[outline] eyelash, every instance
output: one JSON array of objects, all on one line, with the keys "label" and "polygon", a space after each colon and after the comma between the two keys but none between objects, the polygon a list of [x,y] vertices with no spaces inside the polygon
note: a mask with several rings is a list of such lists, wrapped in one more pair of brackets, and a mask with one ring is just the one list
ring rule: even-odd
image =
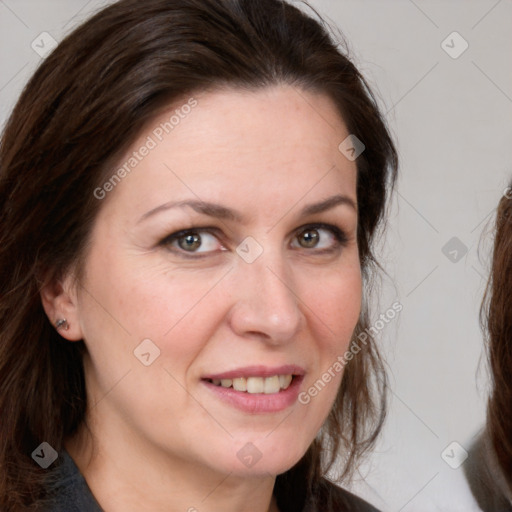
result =
[{"label": "eyelash", "polygon": [[[318,254],[324,254],[331,253],[340,248],[347,246],[348,238],[345,232],[339,226],[323,223],[316,223],[303,226],[296,230],[296,237],[308,230],[323,229],[331,232],[337,242],[334,247],[316,250],[312,247],[311,252]],[[198,227],[179,231],[167,236],[160,241],[158,245],[169,248],[173,242],[189,234],[199,234],[205,232],[214,236],[218,239],[220,231],[217,227]],[[186,258],[197,259],[210,255],[213,251],[201,253],[188,252],[178,247],[172,247],[171,250]],[[308,250],[305,246],[303,249]]]}]

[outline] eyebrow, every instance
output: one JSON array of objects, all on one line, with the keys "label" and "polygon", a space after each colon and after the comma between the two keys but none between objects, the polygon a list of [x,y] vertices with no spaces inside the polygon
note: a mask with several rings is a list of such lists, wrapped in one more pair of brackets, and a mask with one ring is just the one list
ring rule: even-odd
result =
[{"label": "eyebrow", "polygon": [[[189,207],[199,213],[216,218],[226,220],[242,223],[244,222],[244,216],[239,212],[219,204],[197,200],[185,200],[183,201],[169,202],[161,205],[143,214],[137,223],[139,223],[155,214],[175,208],[182,208]],[[301,217],[320,213],[341,205],[349,206],[357,212],[357,207],[352,198],[344,195],[334,195],[322,201],[305,206],[300,213]]]}]

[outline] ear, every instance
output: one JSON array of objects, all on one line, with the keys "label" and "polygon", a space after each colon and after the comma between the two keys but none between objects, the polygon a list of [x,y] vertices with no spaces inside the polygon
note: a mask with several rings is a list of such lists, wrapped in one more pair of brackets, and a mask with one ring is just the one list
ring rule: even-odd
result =
[{"label": "ear", "polygon": [[67,325],[58,329],[58,333],[64,338],[70,341],[77,341],[83,338],[80,322],[79,310],[75,283],[72,275],[68,274],[64,279],[50,282],[42,287],[40,293],[42,304],[51,324],[55,327],[58,320],[63,319],[67,320]]}]

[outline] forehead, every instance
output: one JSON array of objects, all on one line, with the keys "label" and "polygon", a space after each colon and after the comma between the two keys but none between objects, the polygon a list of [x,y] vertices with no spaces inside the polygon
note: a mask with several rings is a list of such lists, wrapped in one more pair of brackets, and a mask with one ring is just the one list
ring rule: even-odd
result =
[{"label": "forehead", "polygon": [[337,191],[354,194],[355,202],[356,165],[339,151],[338,146],[349,135],[343,120],[332,102],[327,96],[305,91],[289,86],[276,86],[253,91],[221,90],[197,94],[182,99],[150,122],[112,172],[123,166],[128,171],[116,188],[115,193],[121,201],[129,201],[133,210],[138,211],[157,202],[165,202],[177,197],[193,197],[206,200],[243,199],[253,198],[252,207],[265,206],[262,201],[276,199],[298,202],[305,193],[320,195]]}]

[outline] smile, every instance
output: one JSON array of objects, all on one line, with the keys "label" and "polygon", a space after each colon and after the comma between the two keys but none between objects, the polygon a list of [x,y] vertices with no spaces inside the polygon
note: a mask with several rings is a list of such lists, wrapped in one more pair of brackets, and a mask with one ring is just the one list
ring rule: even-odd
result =
[{"label": "smile", "polygon": [[282,411],[295,403],[305,375],[304,369],[295,365],[286,365],[274,368],[259,366],[241,368],[220,374],[204,376],[201,380],[209,391],[222,402],[248,413],[269,413]]},{"label": "smile", "polygon": [[282,390],[286,390],[291,384],[293,377],[290,373],[285,375],[276,375],[265,378],[256,376],[245,378],[246,377],[241,377],[230,379],[214,379],[210,380],[214,385],[226,388],[232,388],[237,391],[250,393],[251,394],[259,394],[257,393],[272,394],[277,393]]}]

